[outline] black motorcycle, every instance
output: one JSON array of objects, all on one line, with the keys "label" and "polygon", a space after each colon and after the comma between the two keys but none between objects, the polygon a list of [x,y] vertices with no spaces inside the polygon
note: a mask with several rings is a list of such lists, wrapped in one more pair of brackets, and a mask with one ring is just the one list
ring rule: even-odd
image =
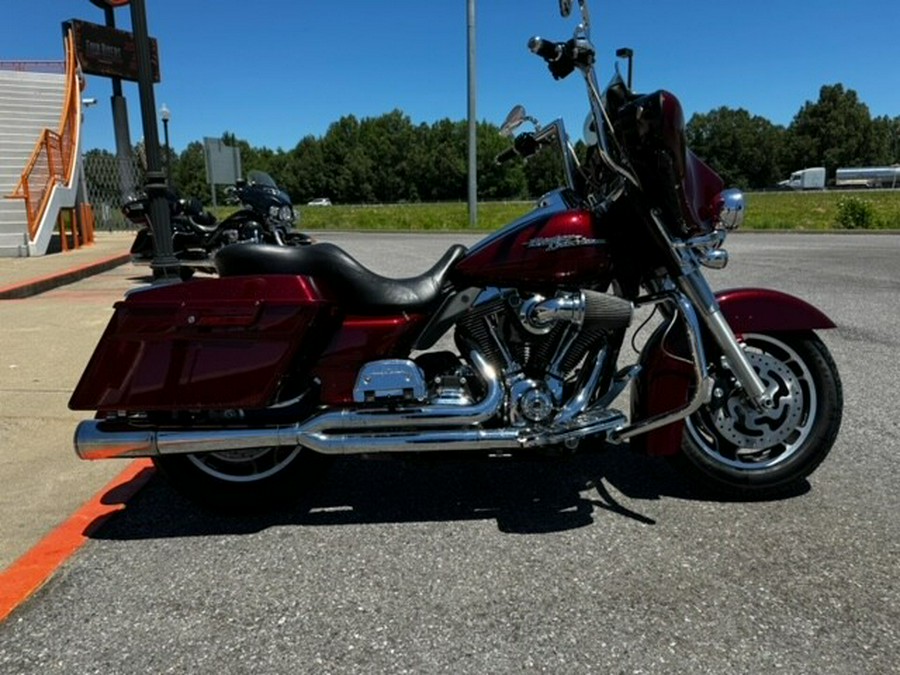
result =
[{"label": "black motorcycle", "polygon": [[[297,217],[287,193],[280,189],[269,174],[255,170],[249,172],[246,179],[227,189],[229,201],[242,205],[240,209],[219,222],[211,212],[205,210],[197,198],[179,198],[173,191],[168,194],[170,222],[174,255],[181,264],[180,273],[183,279],[190,278],[196,270],[215,274],[212,258],[216,251],[227,245],[235,243],[264,243],[285,246],[305,245],[312,241],[309,236],[294,229]],[[123,214],[140,228],[131,249],[132,262],[141,265],[150,265],[154,256],[153,232],[149,216],[149,199],[145,194],[123,205]]]}]

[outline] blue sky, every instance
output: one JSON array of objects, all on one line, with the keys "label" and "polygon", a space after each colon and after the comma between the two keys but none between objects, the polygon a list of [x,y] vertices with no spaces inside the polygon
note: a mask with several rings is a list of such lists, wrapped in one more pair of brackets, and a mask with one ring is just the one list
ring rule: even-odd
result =
[{"label": "blue sky", "polygon": [[[466,0],[275,0],[251,2],[228,0],[146,0],[150,33],[159,40],[162,81],[155,89],[157,109],[164,103],[171,109],[170,136],[173,147],[180,152],[188,142],[229,131],[257,146],[290,149],[305,135],[321,136],[341,115],[376,116],[399,107],[416,123],[466,117]],[[788,124],[806,100],[816,100],[820,86],[840,82],[856,91],[874,115],[900,116],[900,83],[896,74],[900,56],[900,3],[895,0],[798,0],[708,0],[650,1],[592,0],[591,6],[601,85],[609,78],[616,48],[627,45],[635,50],[635,88],[646,92],[663,87],[679,95],[687,116],[722,106],[741,107],[779,124]],[[477,0],[477,46],[478,118],[499,124],[512,104],[521,103],[542,121],[564,116],[571,135],[578,138],[587,108],[582,79],[574,76],[557,83],[525,46],[530,35],[562,40],[570,37],[576,21],[560,19],[556,0]],[[0,24],[0,60],[62,59],[60,22],[71,17],[103,24],[103,12],[86,0],[3,0],[8,19]],[[100,103],[86,112],[84,146],[113,148],[108,79],[90,76],[85,94]],[[136,85],[126,83],[133,141],[142,137]],[[130,8],[116,9],[117,26],[130,30]]]}]

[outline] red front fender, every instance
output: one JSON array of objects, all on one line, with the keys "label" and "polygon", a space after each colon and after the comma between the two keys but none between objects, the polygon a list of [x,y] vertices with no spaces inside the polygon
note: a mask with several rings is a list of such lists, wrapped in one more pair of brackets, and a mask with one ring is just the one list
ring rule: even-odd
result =
[{"label": "red front fender", "polygon": [[[664,325],[660,326],[649,339],[641,354],[642,374],[633,387],[631,399],[631,419],[636,421],[680,408],[687,403],[690,386],[694,384],[693,367],[683,360],[688,357],[683,331],[683,324],[679,323],[667,336]],[[735,334],[813,330],[835,328],[834,322],[822,312],[810,304],[794,296],[774,290],[753,288],[723,290],[716,295],[721,311]],[[684,422],[679,421],[631,439],[631,448],[653,455],[670,455],[679,452]]]},{"label": "red front fender", "polygon": [[810,304],[794,296],[776,290],[753,288],[738,288],[719,292],[716,296],[724,316],[735,333],[791,331],[835,328],[835,324],[822,312]]}]

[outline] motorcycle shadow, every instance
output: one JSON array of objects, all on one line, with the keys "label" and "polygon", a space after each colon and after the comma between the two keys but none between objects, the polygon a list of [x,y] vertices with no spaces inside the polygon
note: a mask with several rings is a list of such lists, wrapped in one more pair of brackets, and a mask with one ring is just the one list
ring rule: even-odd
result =
[{"label": "motorcycle shadow", "polygon": [[[600,514],[608,514],[642,525],[655,525],[657,520],[643,512],[645,503],[667,498],[708,501],[708,495],[692,490],[666,460],[636,455],[625,445],[563,457],[481,458],[430,456],[415,459],[348,457],[337,458],[322,482],[291,508],[240,515],[218,513],[204,509],[176,492],[158,473],[110,519],[89,529],[91,539],[130,540],[196,536],[252,534],[275,526],[328,526],[494,519],[501,533],[538,534],[569,530],[593,524]],[[790,498],[808,492],[808,482],[785,497]],[[116,503],[116,496],[108,493],[109,501]]]}]

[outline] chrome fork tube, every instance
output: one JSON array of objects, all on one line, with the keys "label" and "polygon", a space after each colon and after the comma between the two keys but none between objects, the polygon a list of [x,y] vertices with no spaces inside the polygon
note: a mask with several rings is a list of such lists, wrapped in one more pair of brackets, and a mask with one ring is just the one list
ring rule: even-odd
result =
[{"label": "chrome fork tube", "polygon": [[[713,387],[713,380],[708,374],[707,362],[701,339],[699,320],[693,304],[685,295],[675,293],[676,311],[681,314],[684,321],[696,383],[694,394],[686,404],[678,409],[660,414],[634,423],[610,434],[610,442],[617,443],[627,440],[634,436],[649,432],[685,418],[695,412],[703,405],[710,401]],[[671,317],[671,321],[677,321],[677,313]]]},{"label": "chrome fork tube", "polygon": [[771,408],[773,404],[773,392],[768,391],[748,360],[741,346],[723,315],[714,294],[700,271],[696,269],[676,279],[678,286],[693,304],[727,360],[728,365],[749,398],[760,408]]}]

